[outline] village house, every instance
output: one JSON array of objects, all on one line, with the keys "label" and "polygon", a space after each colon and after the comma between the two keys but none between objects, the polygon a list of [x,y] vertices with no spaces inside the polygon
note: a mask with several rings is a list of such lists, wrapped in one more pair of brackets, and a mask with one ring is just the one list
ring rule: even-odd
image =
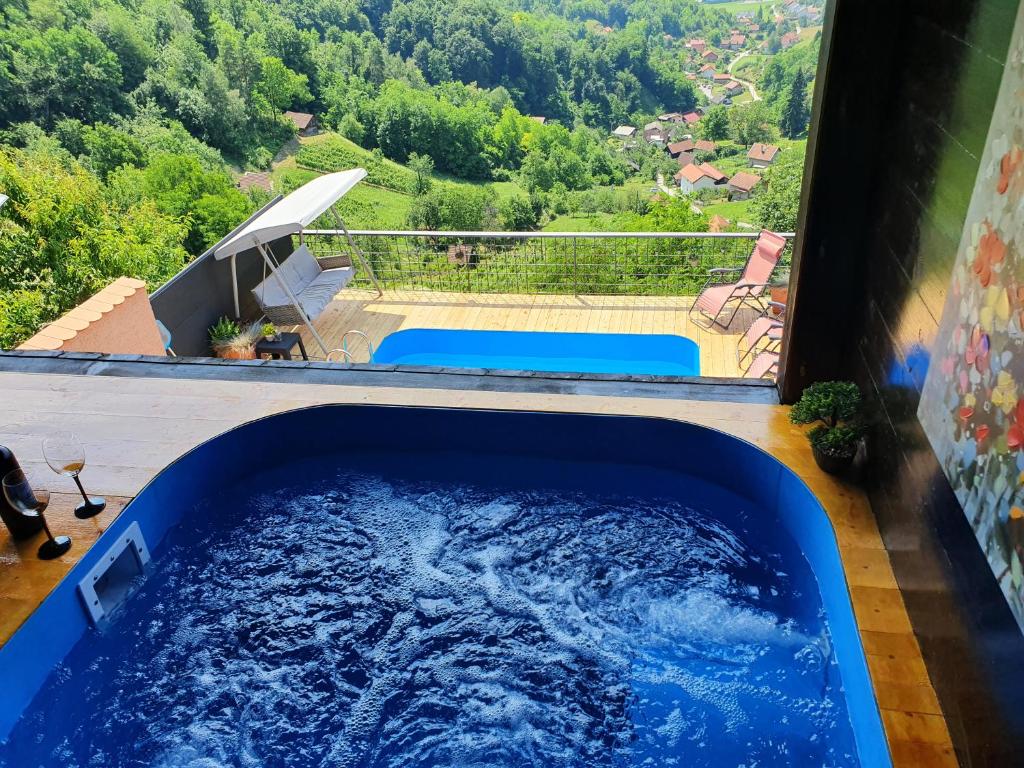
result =
[{"label": "village house", "polygon": [[691,156],[695,148],[695,143],[689,138],[684,140],[668,144],[667,151],[670,157],[674,159],[680,159],[683,155]]},{"label": "village house", "polygon": [[318,124],[315,116],[311,114],[291,111],[286,111],[283,116],[290,121],[296,128],[298,135],[303,136],[310,136],[316,134],[318,130]]},{"label": "village house", "polygon": [[728,95],[733,96],[740,94],[745,90],[745,86],[735,80],[731,80],[725,84],[725,90]]},{"label": "village house", "polygon": [[530,119],[542,125],[546,123],[547,118],[543,116],[530,116]]},{"label": "village house", "polygon": [[701,139],[696,141],[694,144],[695,151],[702,153],[711,153],[715,152],[717,145],[713,141]]},{"label": "village house", "polygon": [[735,174],[728,182],[728,188],[731,200],[746,200],[751,196],[754,188],[761,180],[760,176],[750,173],[741,171]]},{"label": "village house", "polygon": [[730,220],[715,213],[709,220],[708,231],[713,233],[726,232],[731,224]]},{"label": "village house", "polygon": [[683,194],[688,194],[705,189],[711,189],[725,182],[727,177],[718,170],[706,162],[699,165],[691,164],[683,167],[674,176]]},{"label": "village house", "polygon": [[789,49],[798,43],[800,38],[798,34],[794,32],[787,32],[780,39],[780,44],[783,49]]},{"label": "village house", "polygon": [[702,55],[702,60],[708,63],[713,63],[719,61],[719,55],[712,50],[706,50]]},{"label": "village house", "polygon": [[685,113],[682,117],[683,121],[688,125],[692,125],[696,123],[701,119],[701,115],[696,111],[690,111],[692,112]]},{"label": "village house", "polygon": [[668,140],[667,132],[659,122],[651,122],[644,127],[643,136],[646,142],[663,146]]},{"label": "village house", "polygon": [[671,112],[669,113],[665,113],[658,116],[658,120],[661,122],[680,123],[684,122],[683,113]]},{"label": "village house", "polygon": [[743,49],[746,44],[746,36],[737,32],[733,32],[729,36],[721,38],[720,47],[727,50],[739,51]]},{"label": "village house", "polygon": [[612,130],[612,135],[621,139],[627,139],[631,138],[636,134],[637,130],[635,127],[627,125],[621,125]]},{"label": "village house", "polygon": [[707,44],[705,40],[699,38],[695,39],[692,39],[685,45],[699,54],[703,54],[707,48]]},{"label": "village house", "polygon": [[778,146],[761,143],[754,143],[749,150],[747,155],[752,167],[759,168],[765,168],[773,164],[780,149]]},{"label": "village house", "polygon": [[712,64],[705,64],[700,68],[699,72],[699,76],[705,79],[713,80],[716,73],[715,68]]},{"label": "village house", "polygon": [[724,85],[732,80],[732,76],[727,73],[715,73],[713,77],[713,82],[717,85]]}]

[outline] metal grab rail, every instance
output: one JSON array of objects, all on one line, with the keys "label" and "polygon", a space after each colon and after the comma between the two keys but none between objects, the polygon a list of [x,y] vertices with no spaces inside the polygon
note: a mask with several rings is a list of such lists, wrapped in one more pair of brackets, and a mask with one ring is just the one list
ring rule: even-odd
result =
[{"label": "metal grab rail", "polygon": [[354,363],[354,357],[348,349],[347,340],[348,336],[354,335],[362,339],[367,346],[369,358],[368,362],[373,363],[375,352],[373,344],[368,335],[362,331],[357,329],[350,329],[341,336],[341,347],[334,348],[328,351],[325,356],[325,361],[329,362],[332,361],[331,355],[335,353],[341,353],[344,362]]},{"label": "metal grab rail", "polygon": [[[476,293],[673,296],[698,294],[713,269],[742,267],[748,259],[758,232],[709,233],[705,232],[540,232],[357,230],[348,232],[365,255],[380,285],[389,289]],[[304,232],[305,241],[314,254],[331,252],[333,239],[345,236],[341,230],[317,229]],[[352,287],[371,287],[363,275],[358,274]],[[788,248],[781,262],[788,263]]]}]

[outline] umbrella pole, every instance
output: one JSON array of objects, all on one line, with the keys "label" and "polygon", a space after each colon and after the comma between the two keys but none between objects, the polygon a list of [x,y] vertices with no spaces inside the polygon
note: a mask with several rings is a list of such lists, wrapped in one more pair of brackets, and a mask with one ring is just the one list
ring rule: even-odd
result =
[{"label": "umbrella pole", "polygon": [[266,249],[265,244],[259,243],[257,247],[278,283],[289,298],[298,313],[304,324],[323,351],[325,358],[329,353],[328,347],[313,325],[285,280],[280,277],[278,270]]},{"label": "umbrella pole", "polygon": [[231,269],[235,319],[236,321],[241,319],[238,286],[236,259],[237,254],[232,254],[231,256],[230,265]]}]

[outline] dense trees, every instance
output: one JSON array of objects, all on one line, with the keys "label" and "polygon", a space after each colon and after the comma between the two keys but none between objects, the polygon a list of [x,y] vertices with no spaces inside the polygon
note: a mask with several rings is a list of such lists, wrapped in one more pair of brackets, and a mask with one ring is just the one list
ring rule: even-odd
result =
[{"label": "dense trees", "polygon": [[801,136],[807,131],[810,115],[808,86],[816,68],[820,46],[820,35],[809,43],[799,45],[770,58],[761,76],[759,86],[766,104],[776,116],[775,121],[783,136],[794,138]]},{"label": "dense trees", "polygon": [[184,265],[188,254],[182,246],[188,226],[187,222],[163,212],[154,200],[141,196],[129,200],[108,193],[97,176],[54,146],[41,145],[34,150],[0,149],[0,187],[13,198],[0,222],[0,347],[10,347],[33,332],[39,325],[69,309],[116,277],[132,274],[158,286]]},{"label": "dense trees", "polygon": [[763,188],[751,203],[752,212],[760,226],[776,232],[791,232],[796,230],[805,153],[794,149],[782,153],[774,165],[765,172]]}]

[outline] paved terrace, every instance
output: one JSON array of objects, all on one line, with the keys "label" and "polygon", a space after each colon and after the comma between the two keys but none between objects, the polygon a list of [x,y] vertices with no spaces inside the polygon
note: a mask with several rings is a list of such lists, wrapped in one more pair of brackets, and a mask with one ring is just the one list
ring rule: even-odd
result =
[{"label": "paved terrace", "polygon": [[[104,494],[112,502],[101,516],[80,522],[73,517],[74,487],[69,479],[49,475],[55,497],[48,514],[53,530],[74,535],[75,545],[65,557],[45,563],[33,557],[38,539],[16,544],[0,528],[0,645],[13,633],[136,493],[165,466],[201,442],[251,419],[300,407],[326,403],[361,403],[602,413],[663,417],[711,426],[754,443],[793,469],[808,485],[827,510],[835,530],[874,687],[896,768],[957,766],[947,728],[932,687],[895,578],[865,495],[857,488],[824,474],[816,467],[802,431],[788,422],[786,407],[758,402],[697,400],[687,397],[600,396],[529,391],[484,391],[474,376],[461,386],[444,386],[445,376],[434,374],[436,385],[402,386],[398,380],[415,374],[389,373],[374,386],[353,386],[360,372],[325,368],[319,375],[331,377],[331,384],[313,384],[313,367],[296,364],[220,365],[215,380],[182,376],[179,365],[144,361],[106,362],[96,355],[90,368],[76,367],[71,359],[49,361],[81,375],[18,371],[42,369],[30,359],[10,360],[0,371],[0,400],[7,405],[0,423],[0,442],[12,447],[26,467],[42,468],[41,437],[57,428],[72,429],[83,437],[88,455],[83,480],[92,493]],[[291,384],[259,377],[273,369],[290,378]],[[197,371],[215,367],[190,364]]]},{"label": "paved terrace", "polygon": [[[376,292],[345,288],[313,324],[331,349],[340,347],[343,334],[352,329],[366,333],[376,348],[384,337],[399,330],[417,328],[652,334],[674,334],[693,339],[700,347],[701,375],[713,377],[739,377],[743,373],[737,362],[737,342],[757,313],[750,309],[741,309],[728,330],[712,326],[704,318],[690,319],[687,313],[695,297],[653,296],[583,296],[540,294],[510,294],[413,291],[387,291],[378,299]],[[361,340],[349,337],[349,348],[356,362],[366,362],[366,350]],[[322,355],[307,330],[301,329],[307,350],[313,355]]]}]

